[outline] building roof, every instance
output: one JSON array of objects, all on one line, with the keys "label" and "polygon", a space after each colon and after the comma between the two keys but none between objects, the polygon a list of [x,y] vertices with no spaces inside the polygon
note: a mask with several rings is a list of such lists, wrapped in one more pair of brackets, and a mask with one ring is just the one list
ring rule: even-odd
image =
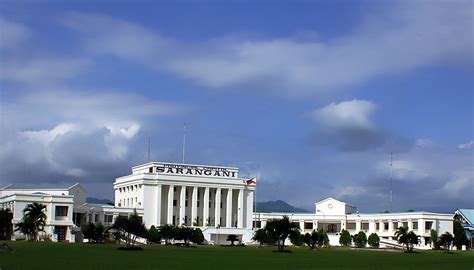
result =
[{"label": "building roof", "polygon": [[67,183],[63,183],[61,184],[53,185],[49,186],[33,184],[25,184],[21,185],[15,184],[10,184],[6,186],[2,187],[0,187],[0,189],[7,190],[39,190],[37,191],[46,190],[67,190],[75,186],[79,186],[83,187],[78,183],[73,184]]},{"label": "building roof", "polygon": [[473,226],[474,224],[474,209],[457,209],[457,211],[456,212],[463,216],[463,217],[469,224],[469,225]]},{"label": "building roof", "polygon": [[356,208],[355,206],[345,202],[335,199],[331,197],[327,197],[329,198],[326,198],[315,203],[315,205],[319,204],[328,200],[333,200],[346,205]]}]

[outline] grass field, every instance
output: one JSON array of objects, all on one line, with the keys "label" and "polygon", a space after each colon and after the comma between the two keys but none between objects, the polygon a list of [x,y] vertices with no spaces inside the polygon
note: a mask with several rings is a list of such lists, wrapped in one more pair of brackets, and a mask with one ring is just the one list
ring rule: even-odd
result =
[{"label": "grass field", "polygon": [[411,254],[389,251],[352,250],[337,248],[324,249],[320,251],[312,251],[307,248],[291,248],[292,254],[273,253],[274,248],[200,246],[196,248],[185,248],[155,245],[145,246],[143,251],[118,251],[116,245],[106,244],[101,245],[83,244],[8,242],[8,244],[16,250],[11,253],[0,253],[0,270],[27,269],[189,269],[241,269],[245,270],[254,269],[381,269],[385,270],[394,269],[414,269],[418,270],[425,269],[474,270],[474,252],[457,252],[450,254],[430,251]]}]

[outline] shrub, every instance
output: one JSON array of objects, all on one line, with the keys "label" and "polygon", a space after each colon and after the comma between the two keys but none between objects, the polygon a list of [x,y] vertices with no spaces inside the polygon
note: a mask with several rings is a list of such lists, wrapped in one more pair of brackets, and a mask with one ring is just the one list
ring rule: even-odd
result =
[{"label": "shrub", "polygon": [[195,229],[194,229],[191,241],[196,244],[202,244],[204,241],[204,237],[202,232],[201,229],[197,228]]},{"label": "shrub", "polygon": [[161,242],[161,238],[158,230],[153,224],[148,231],[147,239],[149,243],[159,243]]},{"label": "shrub", "polygon": [[378,248],[380,244],[380,240],[379,236],[375,233],[374,233],[370,234],[370,235],[368,239],[368,243],[371,247],[376,248]]},{"label": "shrub", "polygon": [[301,233],[298,231],[292,231],[289,236],[290,241],[293,245],[298,246],[299,246],[303,245],[303,241]]},{"label": "shrub", "polygon": [[361,231],[360,232],[353,236],[353,240],[356,247],[361,248],[365,247],[367,244],[367,237],[365,233],[366,232]]},{"label": "shrub", "polygon": [[352,242],[352,239],[350,233],[346,230],[342,230],[340,235],[339,242],[342,246],[350,246]]}]

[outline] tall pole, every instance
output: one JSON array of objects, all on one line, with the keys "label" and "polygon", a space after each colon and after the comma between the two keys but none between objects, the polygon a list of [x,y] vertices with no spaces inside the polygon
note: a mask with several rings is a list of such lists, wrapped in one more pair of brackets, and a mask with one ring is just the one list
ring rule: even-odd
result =
[{"label": "tall pole", "polygon": [[392,151],[390,154],[390,204],[389,211],[392,212],[393,195],[393,191],[392,190],[393,186],[393,182],[392,178],[393,174],[393,164]]},{"label": "tall pole", "polygon": [[[257,206],[257,184],[255,185],[254,202],[254,208],[256,213],[258,213]],[[256,177],[256,181],[258,181],[258,171],[257,169]],[[258,214],[258,218],[257,221],[260,221],[260,214]],[[256,223],[254,227],[255,229],[256,231],[256,225],[257,225]]]},{"label": "tall pole", "polygon": [[147,155],[148,159],[147,159],[149,163],[150,161],[150,153],[151,149],[150,151],[151,148],[150,129],[148,129],[148,157]]},{"label": "tall pole", "polygon": [[183,146],[182,151],[182,162],[184,165],[185,161],[185,152],[186,136],[186,123],[184,123],[183,128],[183,143],[182,148]]}]

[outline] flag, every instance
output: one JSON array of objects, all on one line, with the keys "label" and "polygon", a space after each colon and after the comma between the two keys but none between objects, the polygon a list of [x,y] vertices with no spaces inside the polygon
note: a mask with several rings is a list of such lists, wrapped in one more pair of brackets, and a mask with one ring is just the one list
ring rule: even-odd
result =
[{"label": "flag", "polygon": [[249,185],[256,185],[257,180],[255,176],[254,178],[252,178],[248,180],[246,180],[246,184]]}]

